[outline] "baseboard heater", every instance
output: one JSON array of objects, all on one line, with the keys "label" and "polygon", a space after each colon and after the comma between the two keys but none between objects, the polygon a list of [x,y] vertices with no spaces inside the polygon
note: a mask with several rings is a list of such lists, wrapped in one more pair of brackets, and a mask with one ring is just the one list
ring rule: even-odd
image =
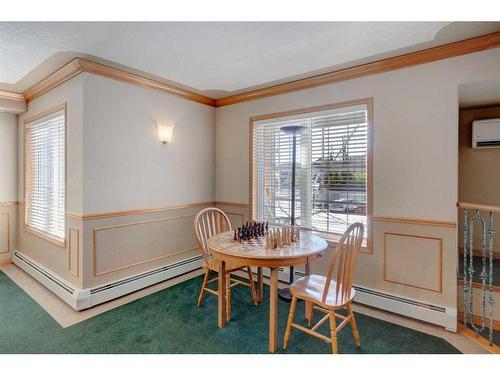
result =
[{"label": "baseboard heater", "polygon": [[86,301],[90,295],[88,292],[86,296],[84,291],[77,288],[42,265],[38,263],[26,255],[19,251],[15,250],[12,255],[12,262],[34,278],[50,290],[65,302],[75,309],[78,310],[87,307],[81,307],[86,305]]},{"label": "baseboard heater", "polygon": [[196,256],[155,269],[130,277],[126,278],[107,284],[96,287],[90,289],[91,307],[130,293],[144,288],[170,279],[198,269],[202,267],[202,256]]},{"label": "baseboard heater", "polygon": [[421,301],[410,299],[376,290],[354,285],[356,291],[355,302],[363,304],[399,314],[438,325],[449,331],[457,332],[457,310],[452,308],[444,307],[431,304]]},{"label": "baseboard heater", "polygon": [[17,250],[13,252],[12,258],[12,262],[29,274],[59,297],[70,306],[76,310],[83,310],[150,286],[198,269],[202,266],[202,256],[197,256],[189,258],[129,277],[88,289],[80,289],[72,285],[67,281],[21,252]]},{"label": "baseboard heater", "polygon": [[[411,299],[360,286],[353,285],[356,291],[355,302],[395,313],[431,323],[441,326],[450,331],[456,332],[457,328],[457,310],[431,304],[424,302]],[[289,279],[289,273],[286,269],[279,267],[279,280],[288,283]],[[305,276],[305,273],[298,271],[294,271],[295,279]],[[264,269],[264,275],[268,277],[270,273]],[[247,275],[242,274],[244,278]]]}]

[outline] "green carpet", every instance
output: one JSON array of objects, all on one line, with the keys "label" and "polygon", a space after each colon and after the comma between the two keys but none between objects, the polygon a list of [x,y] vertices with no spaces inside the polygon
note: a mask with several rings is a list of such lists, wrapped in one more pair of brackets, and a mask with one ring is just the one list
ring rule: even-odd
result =
[{"label": "green carpet", "polygon": [[[258,306],[252,305],[248,288],[238,287],[232,288],[232,317],[224,329],[217,328],[217,310],[216,297],[208,294],[203,307],[197,308],[196,301],[201,283],[201,276],[132,302],[64,329],[21,289],[0,271],[0,353],[267,353],[268,307],[267,296],[264,303]],[[355,347],[350,328],[346,328],[339,334],[339,351],[345,353],[460,353],[457,349],[442,339],[360,314],[355,314],[362,340],[362,348]],[[330,353],[330,345],[294,329],[287,353]],[[279,302],[279,343],[281,352],[283,334],[289,307],[287,303]],[[304,308],[301,302],[297,307],[296,321],[303,321]],[[324,325],[322,333],[327,333],[328,325]]]}]

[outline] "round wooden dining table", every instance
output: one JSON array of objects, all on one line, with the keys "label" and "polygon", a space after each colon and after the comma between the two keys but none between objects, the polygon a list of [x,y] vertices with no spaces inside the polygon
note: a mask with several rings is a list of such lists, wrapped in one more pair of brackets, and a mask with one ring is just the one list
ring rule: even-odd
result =
[{"label": "round wooden dining table", "polygon": [[[224,275],[229,264],[231,268],[236,265],[257,267],[257,286],[258,301],[263,302],[263,267],[270,267],[270,299],[269,322],[269,352],[275,352],[278,347],[277,327],[278,311],[278,267],[295,266],[305,264],[306,275],[310,273],[309,266],[310,262],[324,254],[328,246],[327,241],[312,233],[304,231],[300,233],[300,240],[291,244],[275,249],[266,249],[264,237],[241,242],[233,241],[233,232],[223,232],[212,237],[206,242],[215,260],[219,263],[218,282],[218,327],[223,328],[226,322],[225,305],[225,297],[226,279]],[[310,311],[306,308],[306,314]]]}]

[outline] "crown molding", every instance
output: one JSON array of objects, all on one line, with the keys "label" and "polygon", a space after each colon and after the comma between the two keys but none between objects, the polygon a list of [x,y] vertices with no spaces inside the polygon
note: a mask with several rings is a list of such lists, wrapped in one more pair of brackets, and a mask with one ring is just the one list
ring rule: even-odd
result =
[{"label": "crown molding", "polygon": [[[54,88],[82,72],[87,72],[134,85],[167,93],[195,102],[215,107],[220,107],[282,94],[329,84],[418,65],[481,51],[500,47],[500,32],[488,34],[431,48],[426,49],[377,61],[334,71],[328,73],[238,94],[219,99],[215,99],[159,81],[82,58],[76,58],[24,91],[22,95],[28,102]],[[17,101],[21,101],[20,94],[8,93],[5,95],[14,95]]]},{"label": "crown molding", "polygon": [[172,85],[121,70],[88,60],[84,59],[78,59],[81,67],[83,71],[116,80],[142,87],[165,92],[169,94],[175,95],[183,98],[192,101],[211,106],[215,106],[215,99],[184,89],[176,87]]},{"label": "crown molding", "polygon": [[1,108],[0,112],[13,113],[15,114],[24,112],[27,108],[26,102],[24,97],[22,94],[6,91],[0,90],[0,108]]},{"label": "crown molding", "polygon": [[216,107],[220,107],[287,93],[366,76],[376,74],[418,65],[490,49],[500,47],[500,32],[496,32],[472,38],[443,45],[414,52],[360,65],[286,83],[250,91],[216,100]]},{"label": "crown molding", "polygon": [[49,75],[22,93],[28,102],[53,89],[68,80],[83,72],[86,72],[127,83],[149,89],[160,91],[187,99],[199,103],[211,106],[215,106],[215,99],[210,98],[190,91],[132,73],[82,58],[75,58],[67,64]]},{"label": "crown molding", "polygon": [[84,71],[80,65],[80,59],[76,58],[71,61],[46,77],[23,92],[23,95],[27,102],[32,100],[51,90],[70,79]]},{"label": "crown molding", "polygon": [[6,91],[4,91],[0,90],[0,99],[15,101],[25,102],[25,99],[23,95],[22,94]]}]

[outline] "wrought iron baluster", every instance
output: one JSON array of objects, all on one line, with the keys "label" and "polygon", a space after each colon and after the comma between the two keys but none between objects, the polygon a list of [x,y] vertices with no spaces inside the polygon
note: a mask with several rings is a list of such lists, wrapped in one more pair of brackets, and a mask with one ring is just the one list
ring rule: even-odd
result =
[{"label": "wrought iron baluster", "polygon": [[482,314],[482,322],[481,327],[477,327],[474,322],[473,315],[473,277],[475,272],[474,267],[473,261],[474,237],[474,224],[477,220],[481,223],[482,233],[482,253],[484,256],[486,249],[486,225],[484,220],[480,214],[477,208],[469,222],[469,267],[468,269],[469,273],[468,278],[469,276],[469,318],[471,327],[472,327],[477,335],[484,330],[485,299],[485,279],[483,279],[483,271],[480,276],[482,280],[482,308],[481,306]]},{"label": "wrought iron baluster", "polygon": [[468,294],[467,275],[467,251],[468,229],[468,212],[467,208],[464,209],[463,232],[463,289],[463,315],[464,327],[468,326],[467,325],[467,298]]},{"label": "wrought iron baluster", "polygon": [[495,232],[494,227],[493,211],[489,211],[489,227],[488,231],[489,247],[489,273],[488,277],[489,289],[489,333],[488,337],[490,346],[492,345],[493,337],[493,315],[494,297],[492,284],[493,282],[493,259],[494,237]]},{"label": "wrought iron baluster", "polygon": [[[493,345],[493,315],[494,311],[493,268],[494,242],[495,233],[493,212],[496,210],[488,210],[488,217],[486,220],[486,213],[482,216],[479,209],[468,207],[474,212],[469,214],[468,208],[463,208],[463,243],[464,241],[463,249],[463,315],[464,327],[469,327],[475,332],[476,336],[483,333],[488,328],[488,340],[490,345]],[[481,288],[481,295],[475,297],[480,299],[481,304],[480,323],[474,320],[474,274],[479,273]],[[474,239],[475,227],[479,223],[480,228],[477,231],[477,236],[481,235],[481,265],[475,270],[474,259]]]}]

